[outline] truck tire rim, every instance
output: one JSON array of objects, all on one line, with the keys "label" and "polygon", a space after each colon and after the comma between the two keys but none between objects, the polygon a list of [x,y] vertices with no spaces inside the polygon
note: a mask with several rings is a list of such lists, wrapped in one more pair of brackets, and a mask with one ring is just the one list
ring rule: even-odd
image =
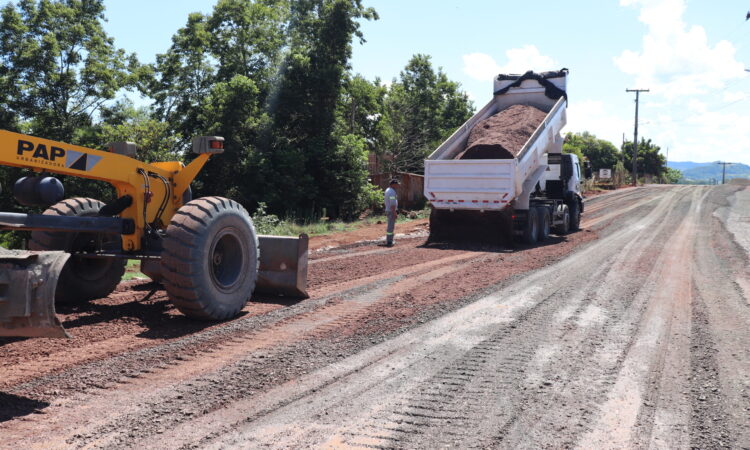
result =
[{"label": "truck tire rim", "polygon": [[210,270],[211,277],[213,282],[216,287],[223,291],[231,291],[239,281],[245,265],[244,256],[244,252],[245,246],[234,228],[228,228],[217,234],[212,243],[211,247],[209,260],[211,265]]}]

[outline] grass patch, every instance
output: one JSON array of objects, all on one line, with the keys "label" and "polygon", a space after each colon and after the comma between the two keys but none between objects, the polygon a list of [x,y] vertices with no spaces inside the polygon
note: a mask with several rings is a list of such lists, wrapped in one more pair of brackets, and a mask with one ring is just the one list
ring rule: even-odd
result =
[{"label": "grass patch", "polygon": [[[253,216],[253,220],[256,230],[259,234],[285,236],[297,236],[303,233],[312,236],[324,235],[355,230],[362,227],[377,224],[378,222],[385,223],[386,219],[385,215],[379,215],[369,216],[359,220],[350,222],[321,220],[301,222],[290,219],[281,219],[274,215],[265,214],[265,210],[260,208]],[[411,212],[407,215],[399,215],[396,223],[403,223],[424,218],[429,217],[429,209]]]},{"label": "grass patch", "polygon": [[122,278],[122,281],[126,281],[131,280],[135,278],[149,278],[140,271],[140,260],[130,259],[126,265],[125,272]]}]

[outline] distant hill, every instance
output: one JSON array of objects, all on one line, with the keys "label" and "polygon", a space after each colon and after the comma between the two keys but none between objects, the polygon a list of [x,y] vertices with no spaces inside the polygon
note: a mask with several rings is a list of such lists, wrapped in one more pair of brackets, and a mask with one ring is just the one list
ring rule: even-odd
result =
[{"label": "distant hill", "polygon": [[[667,165],[671,168],[676,169],[681,171],[683,175],[681,182],[693,184],[694,183],[704,183],[709,184],[714,180],[721,181],[722,175],[722,166],[714,162],[710,163],[680,162],[670,161]],[[726,166],[726,180],[734,178],[746,178],[750,179],[750,166],[738,163]]]},{"label": "distant hill", "polygon": [[671,161],[667,163],[669,167],[678,170],[682,170],[680,171],[691,169],[708,163],[684,162]]}]

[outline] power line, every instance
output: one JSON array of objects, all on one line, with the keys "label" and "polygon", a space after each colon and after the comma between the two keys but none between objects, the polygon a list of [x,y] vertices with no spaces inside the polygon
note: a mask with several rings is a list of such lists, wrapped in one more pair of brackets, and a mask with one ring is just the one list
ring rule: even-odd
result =
[{"label": "power line", "polygon": [[637,165],[638,143],[638,123],[639,101],[639,94],[642,92],[649,92],[649,89],[626,89],[626,92],[635,92],[636,95],[635,100],[635,112],[634,133],[632,165],[633,186],[637,186]]}]

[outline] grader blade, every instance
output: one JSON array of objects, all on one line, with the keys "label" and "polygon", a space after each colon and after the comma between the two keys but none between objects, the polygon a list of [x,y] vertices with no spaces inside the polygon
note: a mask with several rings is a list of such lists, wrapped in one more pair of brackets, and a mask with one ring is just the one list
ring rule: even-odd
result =
[{"label": "grader blade", "polygon": [[261,294],[307,298],[308,296],[306,284],[308,263],[308,237],[305,233],[297,237],[291,237],[259,235],[260,259],[258,277],[255,292]]},{"label": "grader blade", "polygon": [[55,292],[59,275],[70,255],[60,251],[46,251],[40,252],[7,250],[0,247],[0,337],[69,337],[55,313]]}]

